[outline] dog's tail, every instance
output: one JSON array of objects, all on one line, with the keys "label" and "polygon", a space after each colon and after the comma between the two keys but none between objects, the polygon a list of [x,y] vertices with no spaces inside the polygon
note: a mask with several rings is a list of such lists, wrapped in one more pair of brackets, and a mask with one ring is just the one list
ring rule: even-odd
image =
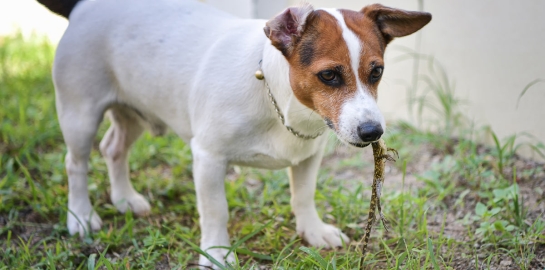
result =
[{"label": "dog's tail", "polygon": [[58,14],[68,19],[69,16],[71,12],[76,5],[80,0],[36,0],[40,3],[46,7],[53,12]]}]

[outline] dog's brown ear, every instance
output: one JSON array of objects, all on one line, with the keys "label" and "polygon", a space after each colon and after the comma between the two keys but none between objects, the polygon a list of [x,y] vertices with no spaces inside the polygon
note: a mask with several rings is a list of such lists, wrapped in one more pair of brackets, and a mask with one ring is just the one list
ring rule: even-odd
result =
[{"label": "dog's brown ear", "polygon": [[299,7],[292,7],[287,9],[272,19],[267,22],[264,31],[266,35],[271,41],[272,45],[282,52],[286,56],[288,56],[302,35],[304,31],[307,20],[314,10],[310,4],[304,4]]},{"label": "dog's brown ear", "polygon": [[409,35],[419,30],[431,21],[432,15],[426,12],[408,11],[386,7],[379,4],[374,4],[364,7],[361,11],[364,15],[374,21],[378,26],[385,38],[387,43],[396,37],[401,37]]}]

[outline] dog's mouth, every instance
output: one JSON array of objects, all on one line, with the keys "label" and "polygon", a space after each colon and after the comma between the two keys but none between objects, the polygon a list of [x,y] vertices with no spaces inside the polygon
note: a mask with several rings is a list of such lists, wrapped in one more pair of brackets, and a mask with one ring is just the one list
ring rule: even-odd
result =
[{"label": "dog's mouth", "polygon": [[349,144],[356,147],[361,148],[367,147],[367,146],[371,144],[369,143],[355,143],[349,142]]},{"label": "dog's mouth", "polygon": [[[345,141],[347,143],[353,146],[360,148],[364,148],[370,145],[370,143],[366,143],[362,142],[363,143],[357,143],[349,142]],[[328,127],[332,130],[336,132],[335,126],[334,125],[330,119],[326,117],[324,117],[324,121]],[[341,139],[341,141],[344,141],[344,140]]]},{"label": "dog's mouth", "polygon": [[325,117],[324,116],[324,121],[329,128],[334,131],[336,131],[335,128],[335,127],[333,123],[329,118]]}]

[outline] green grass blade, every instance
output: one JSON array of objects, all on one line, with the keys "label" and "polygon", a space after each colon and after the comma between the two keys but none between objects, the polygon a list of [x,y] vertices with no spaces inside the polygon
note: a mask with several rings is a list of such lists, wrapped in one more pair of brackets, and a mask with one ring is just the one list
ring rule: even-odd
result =
[{"label": "green grass blade", "polygon": [[183,241],[190,246],[193,250],[207,258],[210,261],[216,266],[222,270],[232,270],[231,266],[226,266],[218,261],[205,251],[200,248],[200,247],[189,240],[188,238],[181,234],[177,232],[174,233]]},{"label": "green grass blade", "polygon": [[237,249],[240,245],[260,232],[267,227],[271,225],[274,220],[275,219],[271,219],[270,221],[254,230],[250,233],[233,244],[230,249],[226,256],[228,256],[232,251]]},{"label": "green grass blade", "polygon": [[90,270],[95,270],[96,258],[97,255],[95,253],[91,254],[88,258],[87,265],[87,269]]},{"label": "green grass blade", "polygon": [[302,251],[308,254],[314,260],[311,260],[313,263],[322,269],[326,269],[328,268],[328,264],[326,260],[317,252],[313,249],[306,247],[303,246],[303,247],[298,248]]},{"label": "green grass blade", "polygon": [[531,87],[541,82],[545,82],[545,80],[541,79],[536,79],[526,85],[523,89],[519,95],[517,99],[516,106],[517,110],[519,105],[520,100]]},{"label": "green grass blade", "polygon": [[430,255],[431,259],[434,269],[435,270],[440,270],[439,266],[437,262],[433,246],[433,244],[430,238],[427,238],[427,245],[428,251]]}]

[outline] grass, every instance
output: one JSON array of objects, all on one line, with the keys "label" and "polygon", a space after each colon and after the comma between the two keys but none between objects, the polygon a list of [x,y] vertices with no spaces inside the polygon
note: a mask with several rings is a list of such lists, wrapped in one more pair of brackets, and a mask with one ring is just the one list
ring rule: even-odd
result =
[{"label": "grass", "polygon": [[[91,199],[104,222],[102,230],[83,239],[69,235],[66,228],[67,181],[63,162],[65,149],[56,118],[50,71],[55,48],[39,37],[26,38],[15,36],[0,38],[0,269],[185,269],[195,267],[200,251],[198,247],[200,234],[191,171],[191,155],[189,147],[171,133],[159,138],[146,134],[134,146],[130,160],[131,176],[136,189],[152,201],[152,214],[145,218],[135,218],[131,213],[119,214],[109,200],[109,186],[106,167],[96,147],[108,124],[102,124],[90,161],[89,188]],[[390,125],[386,139],[389,146],[399,150],[401,160],[391,165],[386,181],[392,185],[384,187],[383,207],[392,229],[387,232],[380,226],[375,227],[364,267],[368,269],[484,269],[502,266],[514,269],[541,269],[545,268],[544,169],[542,164],[520,158],[516,154],[516,137],[503,141],[496,137],[496,147],[488,148],[471,140],[474,134],[490,132],[485,129],[477,129],[457,138],[451,133],[432,133],[402,122]],[[294,219],[289,206],[288,180],[285,172],[237,168],[230,168],[225,185],[231,217],[229,229],[233,251],[238,259],[235,269],[255,269],[259,266],[275,269],[358,269],[360,256],[357,241],[362,238],[368,210],[372,167],[370,161],[371,153],[340,146],[333,139],[327,149],[325,160],[320,172],[316,197],[317,206],[325,221],[339,226],[355,243],[344,249],[322,250],[306,246],[296,234]],[[437,109],[438,116],[447,117],[448,129],[459,128],[452,90],[441,91],[443,114]],[[444,71],[439,84],[428,77],[425,85],[429,94],[439,94],[434,89],[450,85]],[[541,143],[529,145],[538,151],[543,149]]]}]

